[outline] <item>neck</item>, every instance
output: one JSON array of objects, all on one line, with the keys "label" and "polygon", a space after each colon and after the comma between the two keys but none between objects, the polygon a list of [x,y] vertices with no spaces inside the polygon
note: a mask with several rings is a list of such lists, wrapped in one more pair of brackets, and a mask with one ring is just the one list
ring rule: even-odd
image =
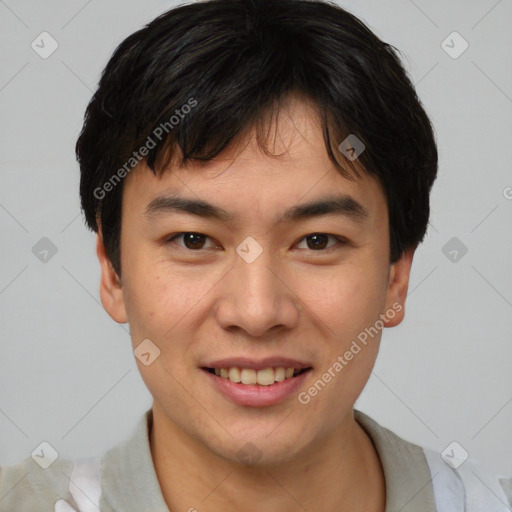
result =
[{"label": "neck", "polygon": [[156,472],[164,498],[170,510],[209,512],[251,511],[256,512],[295,512],[299,510],[350,511],[385,512],[385,482],[381,464],[372,442],[367,433],[355,420],[352,411],[335,431],[302,452],[291,461],[269,465],[246,466],[221,457],[209,450],[171,422],[157,409],[153,408],[153,421],[150,437],[151,451]]}]

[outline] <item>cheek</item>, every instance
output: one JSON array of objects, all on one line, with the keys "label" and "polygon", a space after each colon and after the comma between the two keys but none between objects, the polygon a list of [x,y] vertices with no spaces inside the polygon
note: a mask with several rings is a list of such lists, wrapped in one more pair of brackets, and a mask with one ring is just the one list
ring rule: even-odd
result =
[{"label": "cheek", "polygon": [[178,406],[182,401],[179,382],[187,364],[187,350],[191,339],[184,320],[201,297],[200,292],[170,273],[166,275],[160,270],[150,266],[145,268],[141,266],[139,272],[132,272],[125,288],[125,299],[129,322],[132,345],[134,349],[145,339],[151,340],[160,351],[158,356],[151,364],[147,366],[140,361],[136,361],[142,378],[151,394],[163,401],[169,401]]},{"label": "cheek", "polygon": [[374,266],[362,263],[361,265],[353,265],[334,270],[321,276],[317,273],[301,280],[299,296],[311,310],[330,330],[330,335],[346,339],[357,334],[366,327],[374,323],[382,309],[386,296],[381,276]]},{"label": "cheek", "polygon": [[128,317],[132,333],[156,339],[163,341],[172,330],[173,326],[179,322],[180,318],[183,318],[193,305],[195,296],[193,292],[175,282],[170,282],[158,275],[152,275],[147,273],[140,279],[132,280],[125,290],[125,300]]},{"label": "cheek", "polygon": [[185,349],[186,340],[192,340],[195,331],[190,324],[200,322],[204,314],[203,309],[206,298],[220,278],[211,273],[206,276],[204,272],[194,272],[189,269],[172,268],[168,265],[151,262],[147,265],[132,266],[125,287],[125,301],[132,338],[134,346],[145,338],[153,339],[161,350],[163,355]]}]

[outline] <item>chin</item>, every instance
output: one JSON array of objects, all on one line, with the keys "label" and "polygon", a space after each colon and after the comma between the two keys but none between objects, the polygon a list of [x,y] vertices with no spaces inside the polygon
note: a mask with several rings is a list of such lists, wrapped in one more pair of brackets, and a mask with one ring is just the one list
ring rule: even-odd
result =
[{"label": "chin", "polygon": [[293,461],[307,445],[303,429],[295,429],[294,433],[283,428],[282,430],[274,423],[268,428],[259,428],[257,434],[254,430],[250,433],[245,429],[241,429],[239,435],[233,434],[232,437],[226,434],[222,443],[209,447],[214,453],[222,458],[249,468],[269,468]]}]

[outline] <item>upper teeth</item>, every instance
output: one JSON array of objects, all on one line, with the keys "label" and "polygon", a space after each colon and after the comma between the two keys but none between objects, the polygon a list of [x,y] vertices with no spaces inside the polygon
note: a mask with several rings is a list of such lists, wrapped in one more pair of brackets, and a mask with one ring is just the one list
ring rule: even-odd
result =
[{"label": "upper teeth", "polygon": [[216,375],[236,383],[249,384],[270,385],[284,380],[293,377],[295,370],[294,368],[286,368],[282,367],[272,368],[271,367],[257,371],[253,369],[242,369],[235,367],[229,368],[215,368],[215,373]]}]

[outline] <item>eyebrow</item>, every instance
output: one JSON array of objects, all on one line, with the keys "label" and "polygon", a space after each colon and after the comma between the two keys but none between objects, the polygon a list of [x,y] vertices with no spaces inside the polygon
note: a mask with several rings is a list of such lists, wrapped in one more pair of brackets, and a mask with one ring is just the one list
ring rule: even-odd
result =
[{"label": "eyebrow", "polygon": [[[361,222],[369,218],[369,212],[364,206],[350,195],[344,195],[330,196],[291,207],[278,216],[277,222],[292,222],[332,214],[340,215],[357,222]],[[222,208],[202,200],[192,199],[175,194],[158,196],[148,204],[144,215],[148,218],[164,214],[183,213],[200,217],[214,219],[228,223],[233,221],[235,216]]]}]

